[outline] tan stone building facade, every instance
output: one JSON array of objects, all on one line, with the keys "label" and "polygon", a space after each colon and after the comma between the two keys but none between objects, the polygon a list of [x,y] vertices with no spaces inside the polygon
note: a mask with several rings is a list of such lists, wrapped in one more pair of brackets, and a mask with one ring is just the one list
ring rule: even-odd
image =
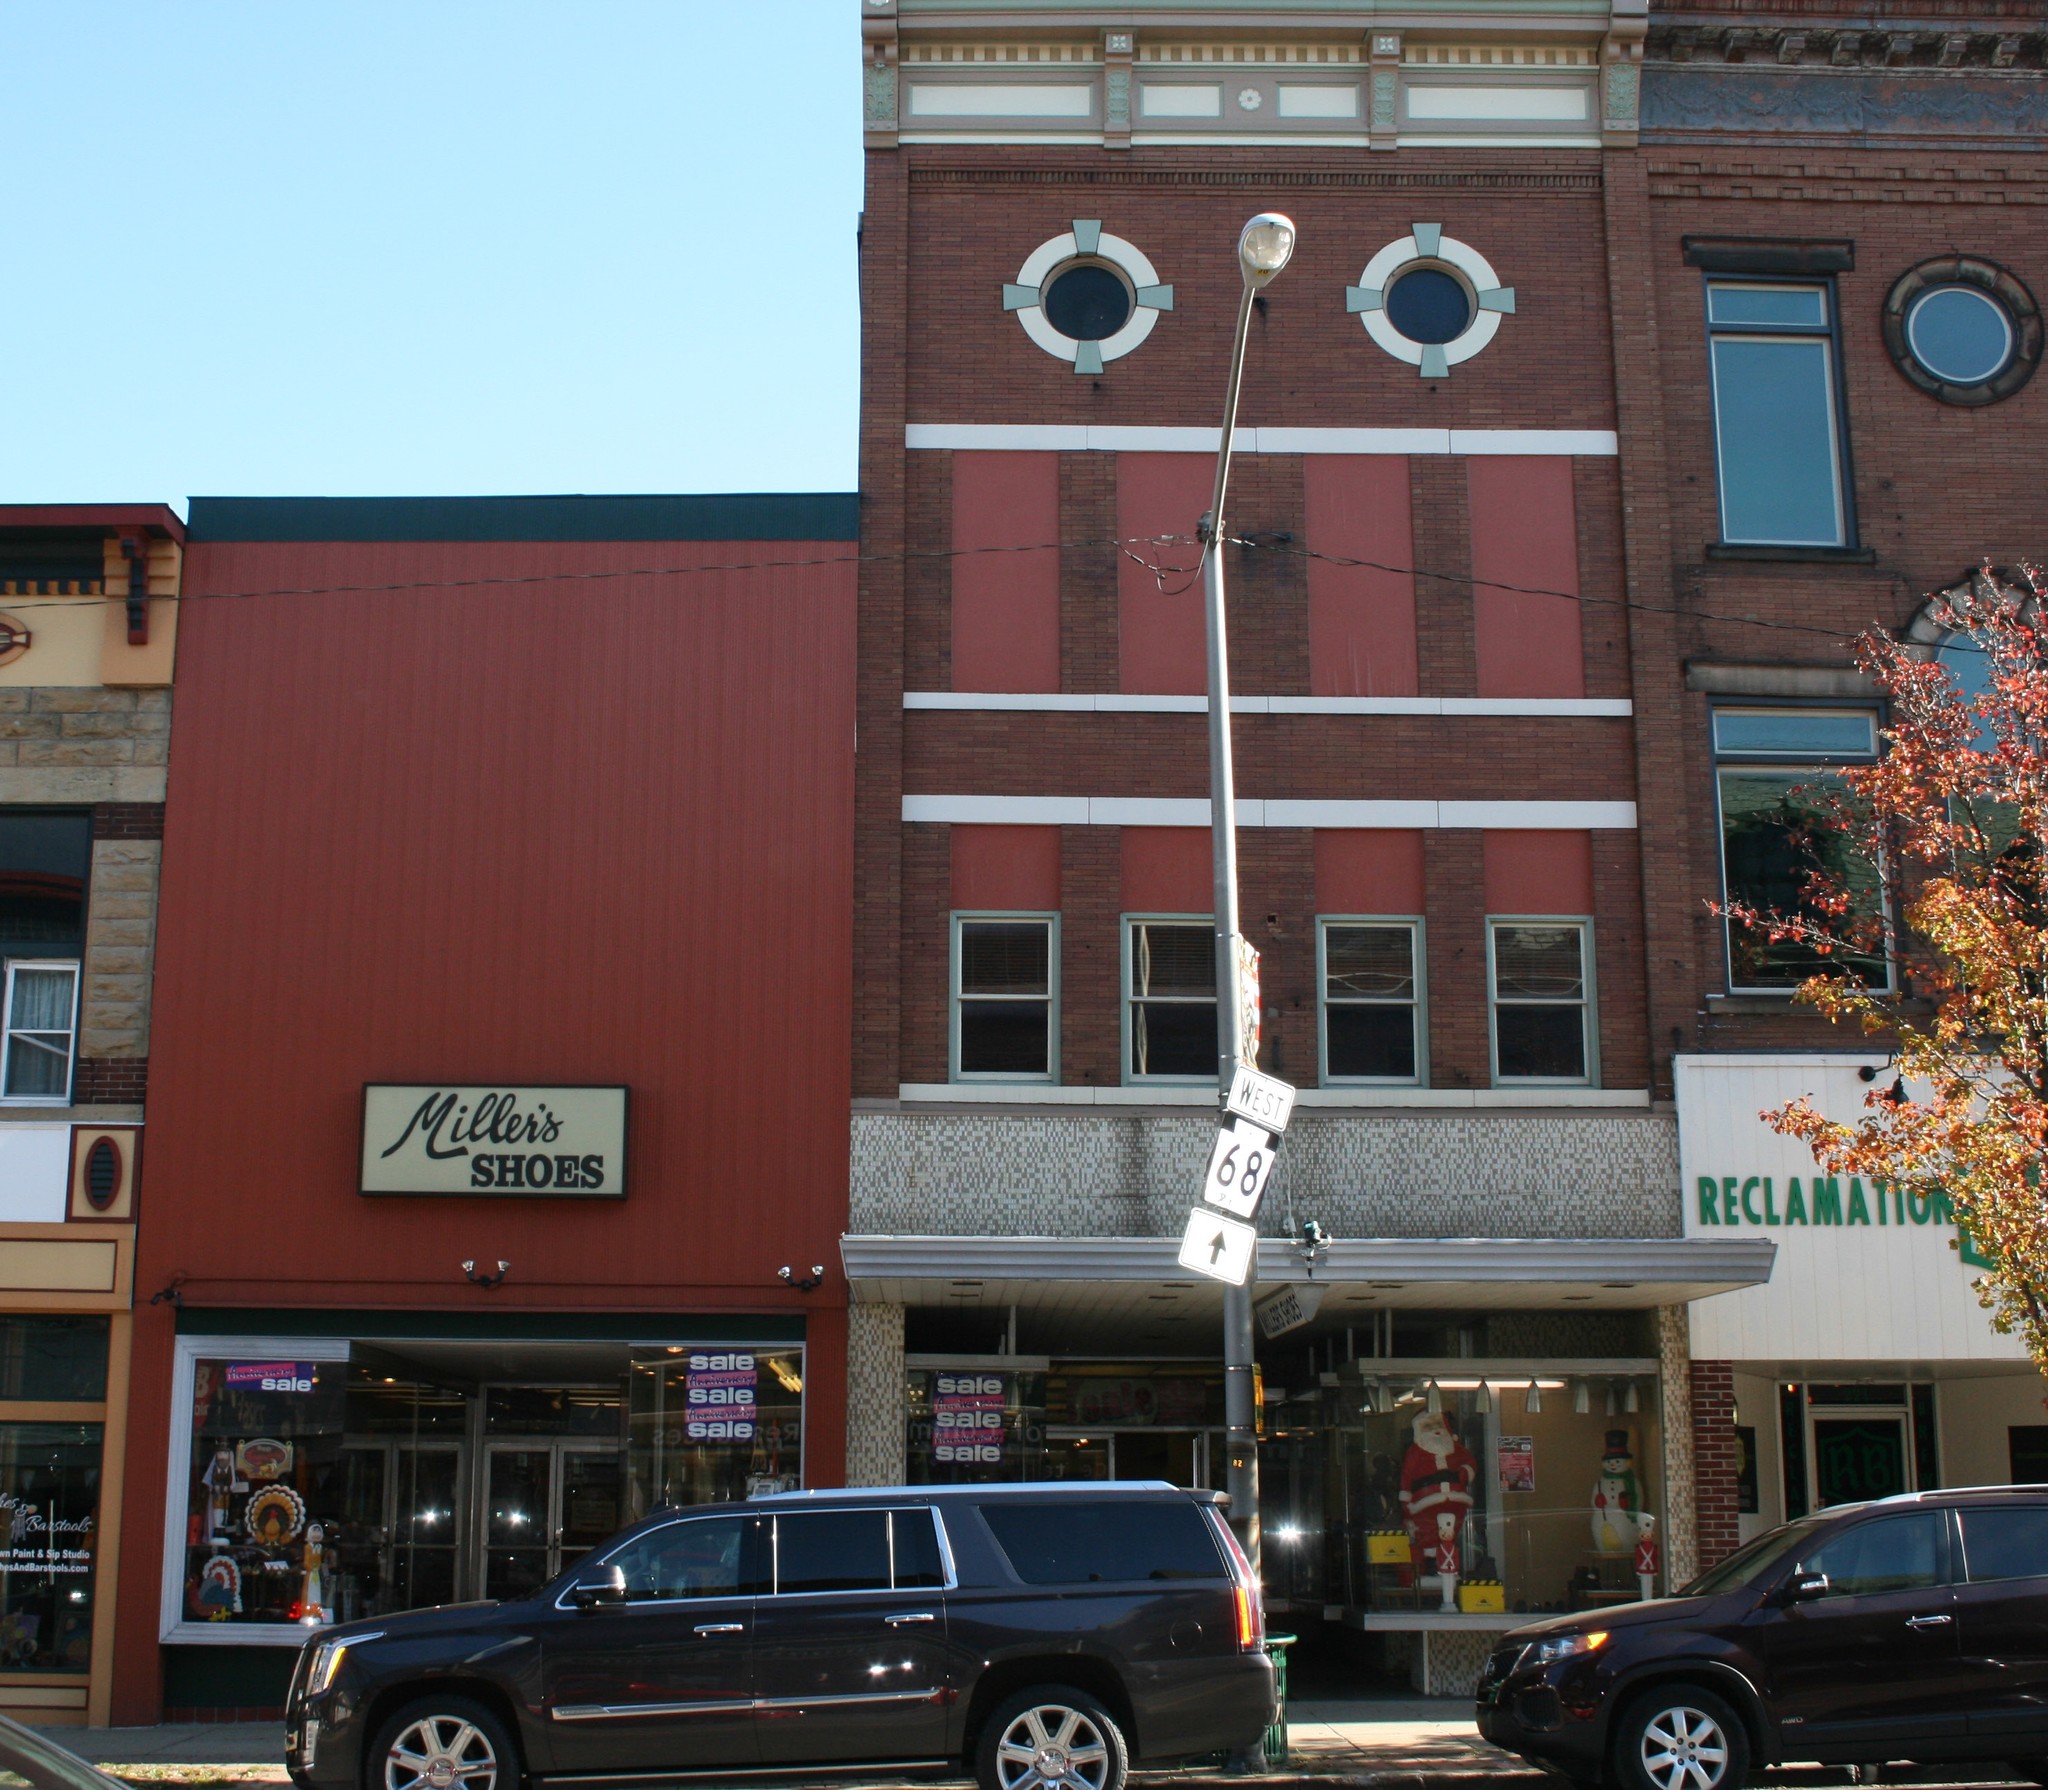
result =
[{"label": "tan stone building facade", "polygon": [[135,1228],[148,1078],[152,983],[183,533],[176,515],[161,506],[14,506],[0,509],[0,1514],[0,1710],[26,1720],[78,1724],[107,1720],[128,1388]]}]

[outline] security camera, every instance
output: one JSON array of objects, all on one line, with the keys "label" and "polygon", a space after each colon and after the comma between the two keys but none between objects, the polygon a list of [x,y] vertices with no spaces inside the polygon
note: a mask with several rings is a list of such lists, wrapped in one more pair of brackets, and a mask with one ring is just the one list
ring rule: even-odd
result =
[{"label": "security camera", "polygon": [[1311,1249],[1319,1249],[1328,1243],[1328,1236],[1318,1221],[1311,1219],[1304,1222],[1300,1227],[1302,1243]]}]

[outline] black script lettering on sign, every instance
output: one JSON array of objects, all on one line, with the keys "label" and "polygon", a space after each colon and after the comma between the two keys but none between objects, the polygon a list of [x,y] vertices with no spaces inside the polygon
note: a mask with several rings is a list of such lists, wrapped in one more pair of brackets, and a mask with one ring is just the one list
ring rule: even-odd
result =
[{"label": "black script lettering on sign", "polygon": [[477,1099],[474,1110],[453,1093],[434,1090],[419,1104],[398,1139],[380,1153],[385,1159],[397,1153],[419,1131],[421,1148],[429,1159],[444,1160],[469,1155],[471,1144],[513,1145],[554,1143],[561,1135],[561,1121],[545,1104],[521,1113],[516,1092],[491,1092]]}]

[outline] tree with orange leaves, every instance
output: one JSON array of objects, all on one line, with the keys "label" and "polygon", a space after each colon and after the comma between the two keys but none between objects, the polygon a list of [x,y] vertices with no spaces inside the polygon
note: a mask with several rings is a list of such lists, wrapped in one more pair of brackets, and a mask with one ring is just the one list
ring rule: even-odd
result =
[{"label": "tree with orange leaves", "polygon": [[1874,1086],[1859,1120],[1831,1118],[1802,1097],[1762,1116],[1779,1131],[1805,1140],[1823,1169],[1946,1197],[1987,1269],[1975,1286],[1997,1329],[2021,1336],[2036,1363],[2048,1373],[2048,1199],[2041,1171],[2048,1140],[2048,580],[2030,565],[2008,573],[1985,568],[1965,585],[1930,598],[1929,619],[1949,636],[1942,655],[1973,667],[1960,681],[1928,648],[1873,630],[1857,639],[1856,660],[1890,704],[1877,762],[1833,771],[1771,821],[1781,892],[1787,863],[1798,866],[1793,896],[1766,907],[1744,897],[1731,861],[1731,951],[1803,975],[1796,998],[1893,1049],[1897,1077]]}]

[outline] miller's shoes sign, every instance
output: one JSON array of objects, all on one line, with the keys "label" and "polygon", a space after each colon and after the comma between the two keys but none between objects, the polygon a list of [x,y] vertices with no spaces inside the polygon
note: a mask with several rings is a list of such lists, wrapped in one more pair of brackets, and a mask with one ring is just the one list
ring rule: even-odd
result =
[{"label": "miller's shoes sign", "polygon": [[623,1198],[626,1191],[627,1088],[615,1086],[553,1086],[368,1084],[364,1091],[360,1192],[366,1195]]}]

